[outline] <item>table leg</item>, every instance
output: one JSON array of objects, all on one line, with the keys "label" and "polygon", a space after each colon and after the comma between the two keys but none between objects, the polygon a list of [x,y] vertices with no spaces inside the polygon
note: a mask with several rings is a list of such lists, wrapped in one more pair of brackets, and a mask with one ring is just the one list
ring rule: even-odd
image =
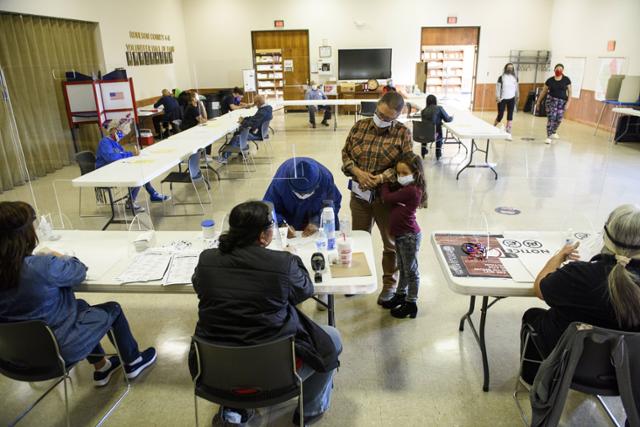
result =
[{"label": "table leg", "polygon": [[594,132],[594,136],[596,135],[599,128],[599,125],[601,121],[603,114],[607,104],[603,102],[601,111],[600,112],[596,125],[596,128]]},{"label": "table leg", "polygon": [[481,350],[483,367],[484,378],[483,385],[483,391],[487,392],[489,389],[489,385],[490,377],[488,361],[485,338],[485,333],[486,317],[488,309],[488,297],[484,295],[482,302],[481,315],[479,335],[479,345]]},{"label": "table leg", "polygon": [[470,298],[470,302],[468,311],[463,316],[460,320],[459,329],[459,331],[464,331],[464,324],[466,320],[470,320],[470,317],[472,313],[473,315],[475,304],[475,296],[471,296]]},{"label": "table leg", "polygon": [[334,106],[334,133],[337,129],[338,111],[338,106],[336,103]]},{"label": "table leg", "polygon": [[495,180],[499,179],[498,178],[498,175],[496,170],[489,164],[488,159],[488,155],[490,144],[490,139],[487,139],[487,143],[485,153],[485,162],[487,165],[493,172],[495,176]]},{"label": "table leg", "polygon": [[110,206],[111,210],[111,215],[110,217],[104,226],[103,225],[102,231],[106,230],[108,227],[113,221],[115,217],[115,213],[114,202],[112,193],[111,188],[108,188],[107,191]]},{"label": "table leg", "polygon": [[469,160],[466,165],[464,165],[462,169],[458,172],[456,176],[456,180],[458,180],[460,175],[464,170],[470,166],[473,160],[473,155],[476,150],[477,152],[477,147],[474,139],[472,139],[471,142],[471,146],[469,152]]},{"label": "table leg", "polygon": [[332,294],[328,294],[327,296],[327,300],[328,304],[327,305],[328,325],[334,327],[335,327],[336,323],[335,322],[335,306],[334,295]]},{"label": "table leg", "polygon": [[631,120],[632,120],[632,116],[627,116],[627,121],[624,132],[616,139],[615,136],[616,131],[619,124],[619,121],[622,117],[622,115],[618,115],[617,118],[616,124],[613,130],[613,133],[614,143],[618,145],[618,141],[628,133]]}]

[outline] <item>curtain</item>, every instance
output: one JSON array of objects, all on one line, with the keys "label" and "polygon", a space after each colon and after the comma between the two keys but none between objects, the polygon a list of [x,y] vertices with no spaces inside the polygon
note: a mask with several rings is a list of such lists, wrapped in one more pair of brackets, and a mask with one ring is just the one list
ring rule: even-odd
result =
[{"label": "curtain", "polygon": [[[4,89],[0,81],[2,93],[0,112],[0,191],[4,191],[23,183],[27,176],[20,167],[21,153],[24,153],[24,163],[31,179],[43,176],[71,163],[74,151],[66,114],[62,86],[65,71],[73,70],[88,75],[97,74],[101,64],[98,53],[97,36],[98,26],[94,23],[35,16],[0,13],[0,66],[4,74]],[[85,125],[80,128],[78,145],[80,150],[94,149],[99,139],[99,131],[95,125]]]}]

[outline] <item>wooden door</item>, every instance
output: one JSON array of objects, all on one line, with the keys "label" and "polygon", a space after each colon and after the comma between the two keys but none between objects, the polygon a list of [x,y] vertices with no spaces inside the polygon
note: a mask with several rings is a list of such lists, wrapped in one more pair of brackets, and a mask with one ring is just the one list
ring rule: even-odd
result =
[{"label": "wooden door", "polygon": [[[309,82],[310,77],[309,60],[309,41],[308,30],[275,30],[271,31],[252,31],[252,44],[254,63],[255,67],[255,51],[258,49],[280,49],[282,53],[282,58],[284,69],[284,99],[289,100],[304,99],[305,87]],[[292,71],[287,69],[288,64],[292,64]],[[303,107],[298,109],[306,109]]]}]

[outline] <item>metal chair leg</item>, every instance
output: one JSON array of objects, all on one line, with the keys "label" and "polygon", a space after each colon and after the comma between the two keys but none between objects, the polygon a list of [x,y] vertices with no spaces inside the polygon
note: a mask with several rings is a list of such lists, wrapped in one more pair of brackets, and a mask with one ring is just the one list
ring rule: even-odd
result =
[{"label": "metal chair leg", "polygon": [[68,374],[66,371],[65,374],[63,381],[64,389],[65,410],[66,423],[67,427],[71,427],[69,408],[68,396],[67,383]]},{"label": "metal chair leg", "polygon": [[196,427],[198,427],[199,423],[198,411],[197,398],[197,397],[194,389],[194,400],[195,418],[195,423]]},{"label": "metal chair leg", "polygon": [[621,427],[621,425],[617,420],[609,408],[604,401],[604,400],[600,395],[596,395],[597,400],[598,400],[608,416],[612,422],[616,427]]}]

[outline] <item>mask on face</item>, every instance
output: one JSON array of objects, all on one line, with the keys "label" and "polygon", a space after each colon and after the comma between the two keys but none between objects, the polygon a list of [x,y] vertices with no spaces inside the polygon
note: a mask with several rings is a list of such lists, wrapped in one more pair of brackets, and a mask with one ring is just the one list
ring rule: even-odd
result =
[{"label": "mask on face", "polygon": [[115,134],[115,137],[116,141],[120,141],[124,136],[124,135],[123,131],[119,130],[117,130]]},{"label": "mask on face", "polygon": [[511,68],[507,68],[506,73],[509,74],[513,75],[514,74],[514,70]]},{"label": "mask on face", "polygon": [[316,85],[312,85],[311,88],[313,91],[318,90],[318,86]]},{"label": "mask on face", "polygon": [[563,72],[561,69],[556,69],[554,72],[556,77],[558,77],[562,76]]},{"label": "mask on face", "polygon": [[298,199],[303,200],[304,200],[312,196],[315,192],[316,191],[313,191],[309,193],[303,194],[293,191],[293,192]]},{"label": "mask on face", "polygon": [[240,103],[242,98],[241,96],[236,96],[235,99],[236,102]]},{"label": "mask on face", "polygon": [[405,186],[411,184],[414,180],[414,179],[413,175],[407,175],[405,176],[397,176],[397,181],[400,185]]},{"label": "mask on face", "polygon": [[385,121],[379,118],[378,114],[376,113],[374,113],[373,120],[375,125],[379,128],[387,128],[391,126],[393,122],[391,121]]}]

